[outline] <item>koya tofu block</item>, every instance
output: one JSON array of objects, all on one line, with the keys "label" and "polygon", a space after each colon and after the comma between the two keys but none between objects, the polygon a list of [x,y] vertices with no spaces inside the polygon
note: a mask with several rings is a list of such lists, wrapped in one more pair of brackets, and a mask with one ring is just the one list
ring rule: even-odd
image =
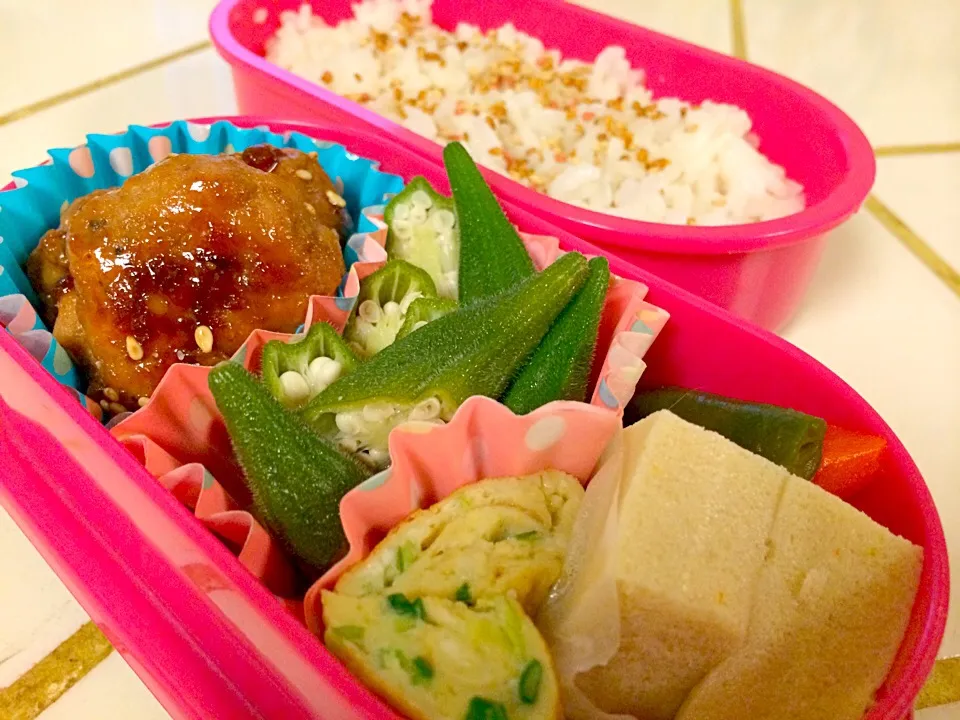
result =
[{"label": "koya tofu block", "polygon": [[728,720],[734,717],[755,720],[860,720],[889,670],[904,634],[918,586],[923,550],[880,526],[864,514],[816,486],[791,477],[787,486],[773,527],[744,646],[713,671],[690,696],[677,720]]},{"label": "koya tofu block", "polygon": [[746,634],[753,596],[780,497],[790,473],[717,435],[691,424],[663,410],[624,430],[624,463],[620,491],[620,525],[618,533],[616,570],[620,621],[620,644],[616,654],[607,664],[577,676],[576,683],[599,709],[650,720],[672,720],[688,694],[709,672],[740,647]]}]

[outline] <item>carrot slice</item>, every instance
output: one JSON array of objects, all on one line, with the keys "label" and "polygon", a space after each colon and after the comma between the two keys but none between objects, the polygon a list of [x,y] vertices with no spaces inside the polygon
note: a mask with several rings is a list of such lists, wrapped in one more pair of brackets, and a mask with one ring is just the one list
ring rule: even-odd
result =
[{"label": "carrot slice", "polygon": [[829,492],[840,497],[849,497],[873,480],[879,472],[881,457],[887,443],[884,438],[828,425],[824,438],[822,460],[819,468],[812,481]]}]

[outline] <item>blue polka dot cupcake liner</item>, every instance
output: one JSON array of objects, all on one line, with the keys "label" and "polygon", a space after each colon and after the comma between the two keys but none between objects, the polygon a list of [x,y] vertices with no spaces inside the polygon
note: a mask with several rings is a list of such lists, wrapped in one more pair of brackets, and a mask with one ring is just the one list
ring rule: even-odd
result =
[{"label": "blue polka dot cupcake liner", "polygon": [[[312,138],[298,132],[274,133],[266,127],[240,128],[225,120],[206,125],[180,120],[158,128],[131,125],[126,131],[115,135],[91,134],[79,147],[50,149],[45,164],[14,172],[14,188],[0,192],[0,323],[58,382],[72,390],[86,407],[99,416],[97,404],[82,395],[86,384],[69,357],[40,318],[38,298],[25,273],[26,260],[46,232],[59,226],[61,213],[74,199],[98,190],[117,187],[133,175],[173,154],[213,154],[240,152],[250,146],[263,143],[317,153],[317,160],[345,200],[354,235],[364,235],[376,229],[385,203],[404,188],[401,177],[382,172],[376,162],[359,157],[341,145]],[[347,270],[357,261],[356,242],[348,242],[343,251]]]}]

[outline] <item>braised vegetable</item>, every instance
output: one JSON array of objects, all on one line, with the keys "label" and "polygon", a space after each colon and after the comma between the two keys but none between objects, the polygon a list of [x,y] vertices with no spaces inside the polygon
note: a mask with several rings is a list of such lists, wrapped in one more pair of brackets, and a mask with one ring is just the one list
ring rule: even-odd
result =
[{"label": "braised vegetable", "polygon": [[609,282],[609,265],[606,259],[598,257],[589,260],[590,275],[584,287],[561,314],[529,361],[509,388],[503,400],[504,404],[518,414],[526,414],[547,403],[558,400],[585,401],[600,321]]},{"label": "braised vegetable", "polygon": [[402,338],[438,318],[455,311],[458,305],[453,301],[445,298],[419,298],[410,305],[404,317],[404,322],[397,334],[397,339]]},{"label": "braised vegetable", "polygon": [[384,219],[388,227],[386,250],[390,258],[405,260],[426,271],[432,279],[440,296],[445,298],[457,299],[460,238],[453,200],[436,192],[423,177],[415,177],[407,185],[404,190],[393,198],[385,208]]},{"label": "braised vegetable", "polygon": [[344,339],[358,356],[366,359],[392,344],[403,324],[408,310],[412,303],[419,299],[433,299],[437,296],[435,285],[426,271],[404,260],[394,259],[361,281],[359,292],[344,331]]},{"label": "braised vegetable", "polygon": [[578,253],[567,253],[539,274],[529,278],[511,291],[444,316],[391,345],[319,394],[301,411],[308,422],[322,429],[325,417],[335,414],[339,442],[347,450],[360,453],[370,463],[379,467],[387,464],[387,435],[398,423],[411,419],[445,423],[465,399],[473,395],[501,396],[512,376],[535,349],[561,311],[584,284],[588,274],[587,261]]},{"label": "braised vegetable", "polygon": [[637,393],[625,409],[624,424],[629,425],[659,410],[666,409],[687,421],[716,432],[742,447],[783,467],[792,473],[807,480],[812,478],[820,465],[826,424],[825,420],[793,410],[772,405],[746,402],[708,393],[678,388],[677,387]]},{"label": "braised vegetable", "polygon": [[264,386],[238,364],[228,362],[215,367],[209,374],[209,387],[223,418],[252,495],[255,515],[266,528],[285,544],[290,552],[317,570],[324,569],[337,560],[346,549],[345,538],[339,517],[339,502],[345,493],[367,478],[368,474],[359,463],[341,453],[333,444],[317,435],[294,414],[287,411],[273,398]]},{"label": "braised vegetable", "polygon": [[357,365],[357,358],[334,329],[326,323],[317,323],[311,327],[306,336],[297,342],[287,343],[277,340],[269,341],[262,350],[261,373],[264,384],[274,397],[287,408],[298,408],[341,376],[350,373]]},{"label": "braised vegetable", "polygon": [[879,474],[881,463],[881,459],[887,445],[886,440],[881,437],[844,429],[828,425],[823,443],[823,454],[821,464],[813,479],[816,484],[828,491],[843,498],[851,496]]},{"label": "braised vegetable", "polygon": [[460,305],[466,305],[509,289],[535,272],[532,261],[517,231],[507,218],[476,165],[462,144],[454,142],[444,148],[443,157],[453,195],[460,229],[459,298]]}]

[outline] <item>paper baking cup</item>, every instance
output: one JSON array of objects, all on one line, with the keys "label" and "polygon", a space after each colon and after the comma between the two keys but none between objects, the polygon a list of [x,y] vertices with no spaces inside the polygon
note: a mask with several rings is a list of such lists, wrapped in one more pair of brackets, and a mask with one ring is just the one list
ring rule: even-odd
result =
[{"label": "paper baking cup", "polygon": [[[241,151],[252,145],[264,143],[318,153],[318,161],[340,190],[357,232],[374,229],[363,212],[368,206],[380,206],[404,187],[400,177],[378,171],[378,163],[358,157],[342,146],[313,139],[299,133],[274,134],[265,127],[244,130],[222,120],[211,125],[180,121],[158,128],[131,126],[125,132],[114,135],[88,135],[86,144],[70,149],[48,150],[49,160],[38,166],[13,173],[15,188],[0,193],[0,322],[59,382],[77,392],[85,388],[69,357],[39,319],[37,298],[23,270],[27,259],[45,232],[58,226],[61,212],[72,200],[96,190],[119,186],[127,178],[174,153],[207,154]],[[99,417],[97,405],[78,394],[78,398]]]}]

